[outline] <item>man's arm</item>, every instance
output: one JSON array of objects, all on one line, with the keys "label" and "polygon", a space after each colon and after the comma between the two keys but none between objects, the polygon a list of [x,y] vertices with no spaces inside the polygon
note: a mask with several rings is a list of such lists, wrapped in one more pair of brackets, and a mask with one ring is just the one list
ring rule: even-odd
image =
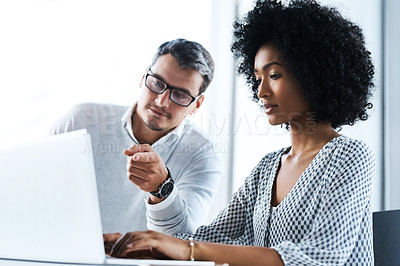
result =
[{"label": "man's arm", "polygon": [[[192,233],[201,225],[206,223],[209,211],[218,187],[222,174],[223,167],[221,157],[206,145],[201,149],[197,150],[186,163],[182,163],[181,172],[179,172],[179,178],[176,179],[174,188],[171,194],[167,197],[163,199],[159,199],[149,194],[146,204],[147,210],[147,225],[149,229],[164,232],[172,235],[181,232]],[[152,151],[150,146],[146,145],[137,145],[129,150],[130,152],[125,151],[125,155],[135,153],[129,157],[127,166],[129,178],[143,190],[147,192],[157,190],[158,186],[168,177],[168,170],[161,159],[156,152]],[[170,169],[173,180],[174,174],[178,174],[176,169]]]},{"label": "man's arm", "polygon": [[89,126],[94,126],[100,124],[100,118],[101,114],[100,113],[101,109],[97,110],[97,105],[89,103],[82,104],[78,104],[73,107],[66,113],[59,118],[50,130],[49,135],[55,135],[81,129],[88,129]]},{"label": "man's arm", "polygon": [[[124,154],[128,156],[127,161],[127,174],[130,181],[136,185],[142,190],[146,192],[150,192],[155,191],[159,188],[160,184],[166,180],[168,176],[168,171],[161,157],[147,144],[141,145],[134,145],[128,150],[124,150]],[[164,200],[166,198],[158,198],[149,193],[149,203],[154,204],[158,203]]]}]

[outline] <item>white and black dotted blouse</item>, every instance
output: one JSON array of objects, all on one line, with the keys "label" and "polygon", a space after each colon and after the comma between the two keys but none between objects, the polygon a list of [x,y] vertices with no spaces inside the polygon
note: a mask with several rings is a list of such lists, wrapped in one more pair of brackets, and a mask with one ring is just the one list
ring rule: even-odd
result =
[{"label": "white and black dotted blouse", "polygon": [[[303,173],[291,191],[276,208],[271,207],[271,191],[282,155],[287,149],[267,154],[252,171],[238,191],[234,195],[228,206],[220,212],[216,219],[210,225],[199,227],[194,236],[194,240],[231,244],[270,247],[276,250],[280,255],[285,265],[373,265],[372,228],[372,217],[370,208],[371,192],[371,180],[374,173],[375,163],[371,150],[363,143],[344,136],[340,136],[332,140],[323,147]],[[187,238],[188,235],[180,234],[179,238]]]}]

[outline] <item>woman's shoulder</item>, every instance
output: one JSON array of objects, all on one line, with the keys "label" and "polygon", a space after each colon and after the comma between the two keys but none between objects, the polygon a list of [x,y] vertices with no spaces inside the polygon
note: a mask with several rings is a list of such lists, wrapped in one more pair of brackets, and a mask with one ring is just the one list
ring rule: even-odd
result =
[{"label": "woman's shoulder", "polygon": [[338,171],[359,171],[363,169],[367,171],[373,171],[375,168],[375,157],[370,147],[364,142],[360,140],[351,138],[347,136],[342,135],[330,141],[326,146],[324,152],[325,156],[320,159],[321,162],[325,161],[328,163]]},{"label": "woman's shoulder", "polygon": [[373,153],[370,147],[364,142],[360,140],[356,139],[343,135],[342,135],[330,141],[334,144],[334,148],[338,151],[335,153],[343,155],[347,154],[349,156],[354,156],[358,157],[360,156],[373,157]]}]

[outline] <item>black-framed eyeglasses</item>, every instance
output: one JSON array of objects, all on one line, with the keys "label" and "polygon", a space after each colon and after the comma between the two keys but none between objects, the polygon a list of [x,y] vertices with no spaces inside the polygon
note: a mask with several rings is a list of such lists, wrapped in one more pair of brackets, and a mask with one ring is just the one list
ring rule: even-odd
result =
[{"label": "black-framed eyeglasses", "polygon": [[185,107],[189,106],[190,104],[200,98],[201,94],[196,97],[194,97],[186,92],[182,89],[176,88],[169,85],[163,81],[161,79],[150,73],[150,67],[149,67],[146,73],[145,78],[145,86],[150,90],[158,94],[162,94],[163,93],[168,89],[170,90],[170,97],[169,95],[170,100],[179,105]]}]

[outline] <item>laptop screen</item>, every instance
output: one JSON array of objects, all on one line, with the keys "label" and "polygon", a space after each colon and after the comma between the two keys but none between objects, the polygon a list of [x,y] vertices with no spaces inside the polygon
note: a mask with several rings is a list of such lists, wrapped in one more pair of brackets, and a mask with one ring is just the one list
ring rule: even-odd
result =
[{"label": "laptop screen", "polygon": [[52,262],[61,263],[100,264],[148,265],[214,265],[214,262],[203,262],[148,260],[106,259],[103,242],[101,222],[90,135],[84,130],[48,137],[37,141],[0,151],[0,264],[2,259]]},{"label": "laptop screen", "polygon": [[105,259],[96,184],[90,137],[84,130],[48,137],[26,144],[0,151],[0,240],[0,258],[4,258],[28,260],[81,263],[103,263]]}]

